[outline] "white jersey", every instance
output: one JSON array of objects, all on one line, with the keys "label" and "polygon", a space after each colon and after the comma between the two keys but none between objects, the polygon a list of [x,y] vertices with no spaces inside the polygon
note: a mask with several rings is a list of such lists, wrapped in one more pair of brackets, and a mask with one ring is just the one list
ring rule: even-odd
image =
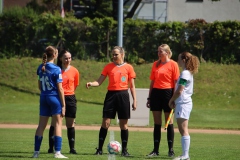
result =
[{"label": "white jersey", "polygon": [[177,89],[179,85],[179,81],[180,79],[184,79],[188,81],[187,82],[184,88],[184,89],[179,97],[175,100],[175,104],[179,104],[192,102],[192,98],[191,97],[193,93],[193,76],[190,71],[186,70],[183,70],[181,73],[179,78],[178,79],[175,89]]}]

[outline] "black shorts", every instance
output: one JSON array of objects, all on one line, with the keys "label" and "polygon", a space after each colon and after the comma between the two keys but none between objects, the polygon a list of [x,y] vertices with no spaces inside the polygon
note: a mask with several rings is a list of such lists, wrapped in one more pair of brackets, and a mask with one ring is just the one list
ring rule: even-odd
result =
[{"label": "black shorts", "polygon": [[65,100],[66,108],[65,117],[74,118],[76,118],[77,105],[77,101],[75,95],[65,95]]},{"label": "black shorts", "polygon": [[118,119],[130,119],[130,103],[128,90],[124,90],[122,91],[108,91],[106,94],[105,100],[104,101],[103,114],[103,118],[106,118],[115,119],[116,113],[118,113]]},{"label": "black shorts", "polygon": [[169,101],[173,95],[173,89],[159,89],[153,88],[150,96],[150,110],[153,111],[160,111],[164,110],[164,112],[170,112],[171,110],[171,109],[168,104],[169,102]]}]

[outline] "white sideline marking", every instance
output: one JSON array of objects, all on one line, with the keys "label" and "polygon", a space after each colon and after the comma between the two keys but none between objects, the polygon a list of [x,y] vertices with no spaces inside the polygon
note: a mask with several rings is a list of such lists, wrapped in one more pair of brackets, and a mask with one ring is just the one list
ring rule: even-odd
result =
[{"label": "white sideline marking", "polygon": [[[110,131],[110,133],[109,142],[114,140],[114,131]],[[115,160],[116,159],[114,154],[108,154],[108,160]]]}]

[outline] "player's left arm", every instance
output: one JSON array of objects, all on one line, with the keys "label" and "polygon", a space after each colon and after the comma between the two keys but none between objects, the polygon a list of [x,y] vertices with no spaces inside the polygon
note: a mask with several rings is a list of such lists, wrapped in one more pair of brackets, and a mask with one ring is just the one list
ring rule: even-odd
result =
[{"label": "player's left arm", "polygon": [[80,74],[76,69],[76,73],[74,79],[74,89],[75,91],[78,86],[80,82]]},{"label": "player's left arm", "polygon": [[133,99],[132,110],[136,110],[137,106],[136,92],[135,87],[135,80],[136,79],[132,78],[129,80],[129,84],[131,93]]}]

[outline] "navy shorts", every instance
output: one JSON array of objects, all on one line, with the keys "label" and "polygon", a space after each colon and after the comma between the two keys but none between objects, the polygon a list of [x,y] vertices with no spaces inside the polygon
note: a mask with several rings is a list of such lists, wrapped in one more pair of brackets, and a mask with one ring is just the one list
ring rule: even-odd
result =
[{"label": "navy shorts", "polygon": [[66,108],[65,117],[74,118],[76,118],[77,106],[77,101],[75,95],[65,95],[64,98],[65,96],[65,100]]},{"label": "navy shorts", "polygon": [[106,94],[105,100],[104,101],[103,114],[103,118],[106,118],[115,119],[116,113],[118,114],[118,119],[130,119],[130,103],[128,90],[124,90],[122,91],[108,91]]},{"label": "navy shorts", "polygon": [[57,95],[41,95],[40,98],[40,116],[48,116],[60,114],[62,113],[62,107],[59,96]]},{"label": "navy shorts", "polygon": [[164,110],[164,112],[170,112],[171,110],[171,109],[168,104],[169,102],[169,101],[173,95],[173,89],[159,89],[153,88],[151,92],[150,99],[150,110],[153,111],[160,111]]}]

